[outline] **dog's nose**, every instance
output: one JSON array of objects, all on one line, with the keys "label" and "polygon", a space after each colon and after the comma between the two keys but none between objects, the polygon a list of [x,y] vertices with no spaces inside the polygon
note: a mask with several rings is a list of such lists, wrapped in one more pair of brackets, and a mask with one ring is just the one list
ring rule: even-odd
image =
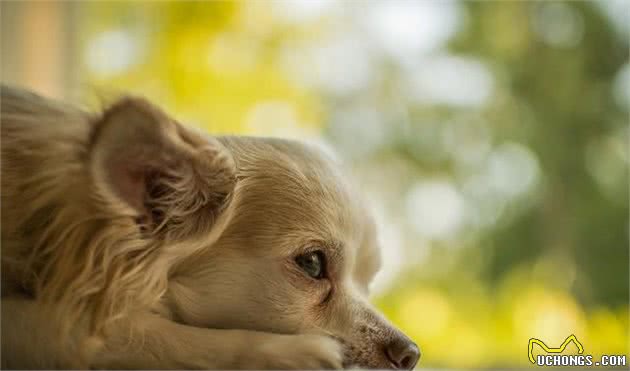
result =
[{"label": "dog's nose", "polygon": [[408,339],[406,338],[399,338],[390,342],[386,347],[385,352],[394,369],[405,370],[412,370],[417,363],[420,357],[420,351],[417,345]]}]

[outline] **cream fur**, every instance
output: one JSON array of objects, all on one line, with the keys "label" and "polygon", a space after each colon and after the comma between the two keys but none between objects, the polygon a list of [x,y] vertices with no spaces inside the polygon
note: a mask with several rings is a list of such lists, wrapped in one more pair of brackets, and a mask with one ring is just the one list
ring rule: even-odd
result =
[{"label": "cream fur", "polygon": [[[393,341],[410,341],[386,321],[366,300],[369,282],[380,266],[374,226],[361,198],[334,163],[314,148],[296,142],[274,139],[238,137],[208,137],[186,128],[146,101],[138,98],[124,98],[96,115],[18,89],[2,87],[2,96],[2,366],[24,368],[336,368],[352,365],[383,368],[392,366],[382,348]],[[327,279],[317,280],[307,277],[294,261],[298,254],[315,249],[326,252],[328,271]]]}]

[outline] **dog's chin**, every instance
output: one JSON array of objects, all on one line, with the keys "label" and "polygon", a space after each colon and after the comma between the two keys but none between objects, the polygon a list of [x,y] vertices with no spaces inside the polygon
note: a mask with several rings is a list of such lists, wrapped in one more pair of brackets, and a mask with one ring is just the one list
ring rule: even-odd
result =
[{"label": "dog's chin", "polygon": [[372,358],[370,362],[366,360],[362,360],[355,357],[349,357],[346,355],[342,363],[343,369],[348,370],[355,370],[378,369],[382,370],[387,369],[392,369],[392,365],[381,364],[381,362],[372,362],[377,359]]},{"label": "dog's chin", "polygon": [[356,370],[377,369],[384,370],[388,369],[392,369],[392,367],[374,366],[363,366],[356,362],[352,361],[345,361],[342,365],[344,370]]},{"label": "dog's chin", "polygon": [[347,364],[343,362],[343,369],[346,370],[368,370],[370,369],[385,370],[394,369],[390,366],[391,367],[386,367],[378,366],[380,367],[368,366],[362,366],[356,363],[352,362],[351,362]]}]

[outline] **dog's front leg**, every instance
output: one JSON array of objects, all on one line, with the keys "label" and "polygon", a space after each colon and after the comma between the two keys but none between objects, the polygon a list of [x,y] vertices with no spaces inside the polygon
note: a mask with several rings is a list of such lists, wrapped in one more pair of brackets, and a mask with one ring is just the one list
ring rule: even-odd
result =
[{"label": "dog's front leg", "polygon": [[63,317],[56,317],[52,314],[58,312],[58,308],[51,307],[27,298],[6,297],[1,300],[2,324],[1,329],[2,369],[76,369],[87,368],[90,355],[101,343],[96,339],[88,337],[87,327],[81,321],[73,322],[67,337],[61,338],[63,323],[59,322]]},{"label": "dog's front leg", "polygon": [[326,336],[311,334],[286,335],[244,330],[210,329],[182,325],[155,314],[145,313],[120,322],[108,330],[106,345],[93,361],[92,368],[146,369],[307,369],[342,368],[342,351],[340,345],[334,340]]}]

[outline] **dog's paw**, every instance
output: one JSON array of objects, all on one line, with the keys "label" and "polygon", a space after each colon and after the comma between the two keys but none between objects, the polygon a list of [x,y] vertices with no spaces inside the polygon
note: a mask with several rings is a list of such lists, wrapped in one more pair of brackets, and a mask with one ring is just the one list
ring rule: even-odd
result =
[{"label": "dog's paw", "polygon": [[259,353],[261,364],[253,368],[278,369],[342,369],[343,353],[341,345],[335,340],[327,336],[312,334],[300,334],[298,335],[278,335],[269,341],[260,345]]}]

